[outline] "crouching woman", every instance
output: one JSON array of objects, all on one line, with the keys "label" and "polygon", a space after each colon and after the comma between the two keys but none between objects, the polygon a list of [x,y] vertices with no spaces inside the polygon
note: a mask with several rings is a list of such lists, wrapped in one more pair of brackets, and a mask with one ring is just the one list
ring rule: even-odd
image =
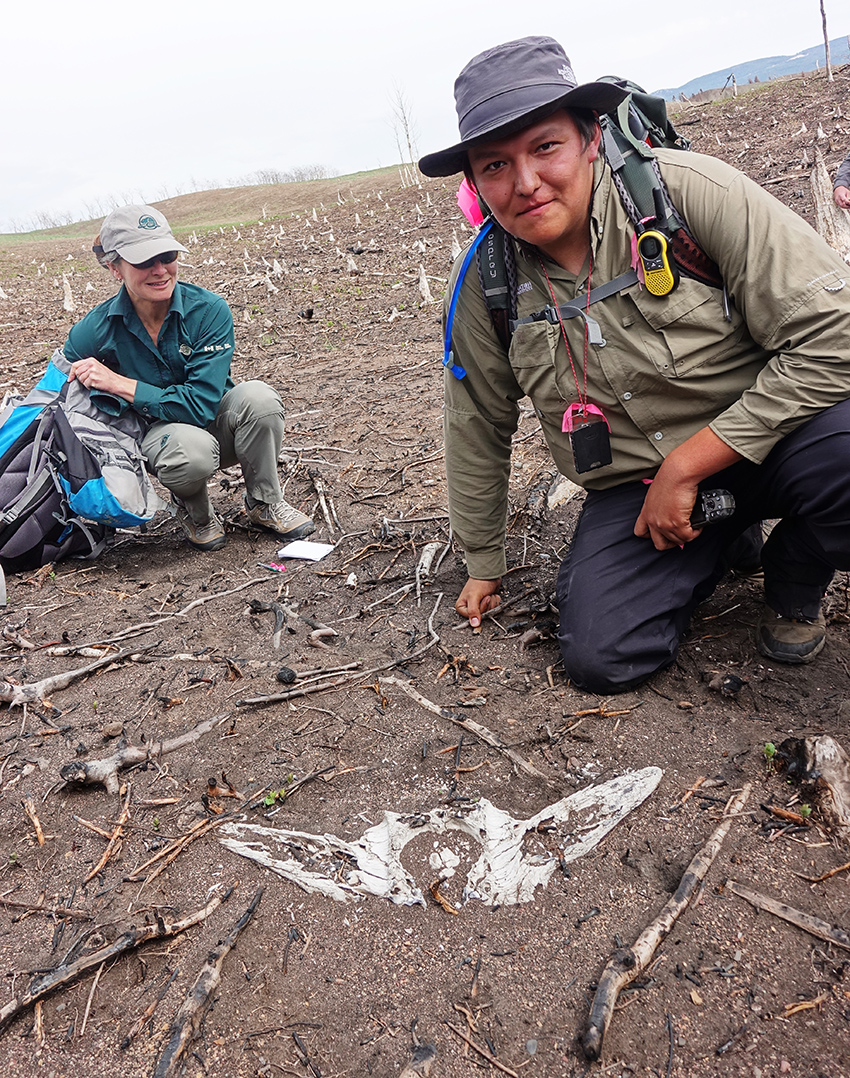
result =
[{"label": "crouching woman", "polygon": [[225,530],[210,501],[206,482],[219,469],[240,463],[246,484],[245,506],[251,522],[287,539],[301,538],[315,530],[311,520],[282,499],[276,462],[284,431],[284,409],[277,391],[257,379],[234,385],[230,372],[234,346],[233,318],[225,299],[197,285],[178,281],[178,254],[188,250],[175,239],[166,218],[151,206],[131,205],[114,210],[104,221],[92,250],[122,286],[115,296],[94,309],[72,328],[63,349],[71,365],[69,380],[78,379],[91,390],[98,405],[117,413],[130,406],[149,424],[141,446],[149,467],[169,491],[180,523],[191,546],[203,551],[216,551],[226,544]]}]

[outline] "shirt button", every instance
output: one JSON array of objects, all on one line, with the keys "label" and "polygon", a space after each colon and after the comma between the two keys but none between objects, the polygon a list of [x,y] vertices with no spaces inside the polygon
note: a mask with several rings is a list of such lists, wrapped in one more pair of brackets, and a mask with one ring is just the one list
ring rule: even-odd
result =
[{"label": "shirt button", "polygon": [[627,401],[631,399],[632,399],[632,393],[630,392],[625,392],[623,395],[623,400]]},{"label": "shirt button", "polygon": [[654,437],[655,441],[660,441],[663,437],[663,433],[659,431],[660,432],[655,432]]}]

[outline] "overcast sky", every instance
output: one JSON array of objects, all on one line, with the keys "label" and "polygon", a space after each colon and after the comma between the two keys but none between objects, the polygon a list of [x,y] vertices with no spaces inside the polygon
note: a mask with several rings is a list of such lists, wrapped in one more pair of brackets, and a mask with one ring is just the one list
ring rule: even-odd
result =
[{"label": "overcast sky", "polygon": [[[194,188],[235,181],[259,169],[285,169],[317,163],[342,174],[392,164],[398,158],[391,120],[393,87],[402,89],[416,125],[420,154],[442,148],[457,139],[452,87],[457,72],[472,55],[494,44],[529,34],[548,34],[562,41],[581,82],[606,74],[626,75],[651,89],[674,87],[704,73],[761,56],[790,54],[823,40],[818,0],[714,0],[706,4],[660,0],[647,6],[619,0],[540,4],[534,12],[517,0],[424,0],[323,1],[243,0],[228,5],[208,0],[173,0],[166,6],[98,0],[28,0],[6,5],[2,21],[3,63],[0,67],[0,232],[30,221],[39,211],[88,217],[110,198],[152,201]],[[826,0],[831,39],[848,32],[845,1]]]}]

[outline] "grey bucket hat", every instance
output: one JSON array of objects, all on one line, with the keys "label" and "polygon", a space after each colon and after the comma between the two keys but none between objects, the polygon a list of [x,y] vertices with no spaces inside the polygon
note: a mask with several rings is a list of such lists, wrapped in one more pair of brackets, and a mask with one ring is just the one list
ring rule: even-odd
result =
[{"label": "grey bucket hat", "polygon": [[112,211],[103,222],[100,233],[100,245],[104,253],[115,252],[129,263],[137,265],[153,257],[174,251],[188,252],[187,248],[175,240],[165,216],[154,208],[146,205],[127,205]]},{"label": "grey bucket hat", "polygon": [[476,55],[462,70],[455,83],[455,96],[461,141],[445,150],[426,155],[419,161],[419,168],[425,175],[435,177],[453,175],[463,169],[468,147],[513,134],[562,107],[591,109],[601,113],[615,108],[627,95],[626,91],[610,83],[594,82],[578,85],[569,60],[562,47],[551,37],[531,36],[502,44]]}]

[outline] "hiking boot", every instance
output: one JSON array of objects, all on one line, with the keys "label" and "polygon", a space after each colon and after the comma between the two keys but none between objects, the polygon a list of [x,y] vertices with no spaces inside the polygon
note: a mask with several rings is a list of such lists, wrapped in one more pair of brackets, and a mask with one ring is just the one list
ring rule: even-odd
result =
[{"label": "hiking boot", "polygon": [[770,659],[787,664],[803,664],[812,661],[825,645],[825,620],[822,614],[814,621],[783,617],[765,605],[757,627],[757,646],[760,653]]},{"label": "hiking boot", "polygon": [[176,517],[185,534],[190,545],[199,550],[209,552],[223,548],[227,542],[223,523],[216,514],[208,498],[205,505],[191,506],[191,511],[187,503],[172,493],[171,498]]},{"label": "hiking boot", "polygon": [[246,512],[251,523],[275,533],[281,538],[289,540],[301,539],[315,531],[315,525],[311,519],[282,499],[275,504],[254,501],[247,495],[244,500]]}]

